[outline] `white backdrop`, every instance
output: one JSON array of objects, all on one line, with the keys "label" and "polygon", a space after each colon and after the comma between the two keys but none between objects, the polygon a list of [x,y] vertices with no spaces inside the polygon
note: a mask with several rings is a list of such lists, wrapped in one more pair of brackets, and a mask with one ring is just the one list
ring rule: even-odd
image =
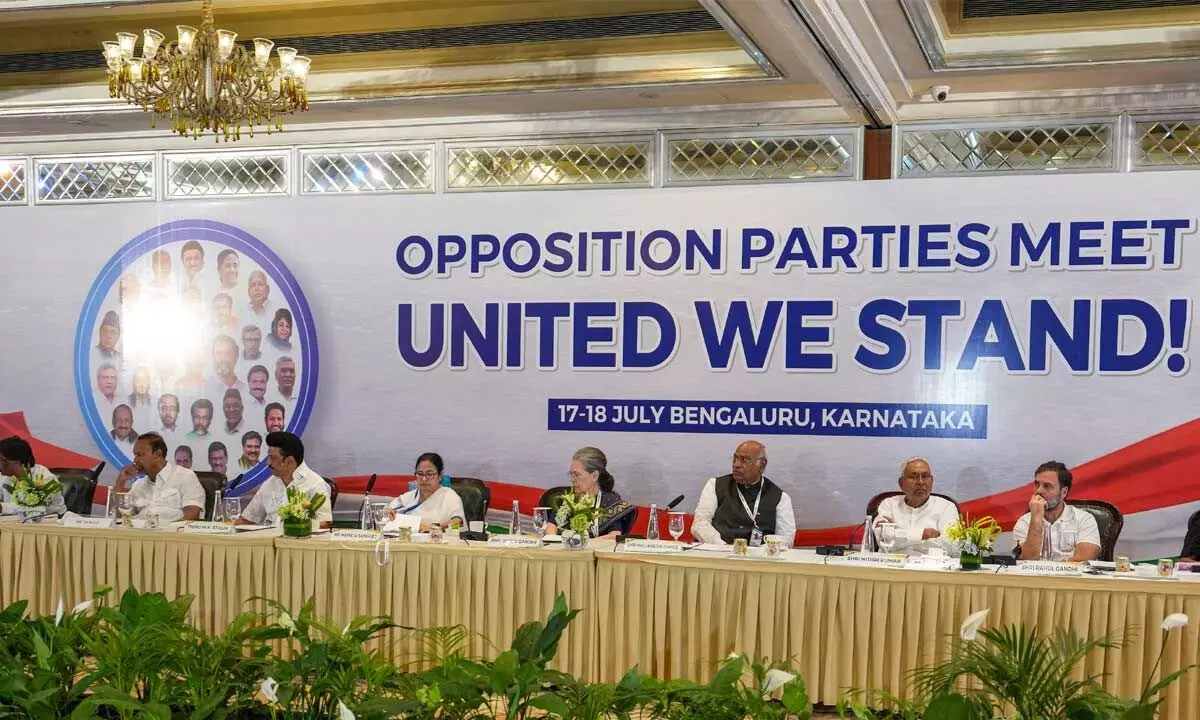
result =
[{"label": "white backdrop", "polygon": [[[100,454],[81,421],[72,378],[72,342],[81,306],[98,271],[125,242],[155,225],[192,217],[229,223],[255,236],[282,257],[307,295],[320,344],[320,377],[315,409],[304,435],[311,463],[326,475],[408,471],[419,451],[439,450],[452,473],[538,486],[562,485],[571,452],[584,444],[604,448],[621,492],[636,503],[662,502],[683,491],[691,508],[703,478],[728,471],[729,457],[745,433],[548,431],[547,398],[855,403],[948,403],[986,406],[986,439],[761,434],[769,449],[769,475],[793,495],[800,527],[819,528],[855,522],[871,494],[894,487],[900,460],[921,454],[933,463],[938,490],[966,500],[1028,484],[1033,467],[1048,458],[1079,464],[1196,418],[1195,369],[1170,373],[1163,352],[1138,373],[1071,372],[1053,349],[1048,373],[1010,372],[999,361],[981,361],[974,370],[953,370],[984,298],[1006,302],[1019,345],[1028,349],[1030,299],[1046,299],[1069,322],[1072,299],[1132,299],[1147,302],[1166,317],[1170,300],[1189,301],[1200,278],[1200,268],[1189,254],[1194,235],[1181,236],[1172,268],[1165,268],[1163,233],[1146,242],[1153,268],[1010,268],[1011,224],[1020,222],[1039,232],[1050,222],[1097,221],[1106,225],[1081,236],[1112,238],[1112,220],[1191,220],[1200,174],[1162,173],[811,184],[689,189],[366,196],[15,208],[3,208],[5,273],[0,292],[4,347],[0,410],[24,410],[35,435],[73,449]],[[526,340],[524,369],[484,369],[472,355],[466,369],[452,369],[448,360],[422,371],[408,367],[398,350],[398,305],[412,303],[417,321],[427,322],[430,303],[466,303],[480,323],[485,302],[592,301],[658,301],[675,317],[680,339],[671,360],[655,370],[592,370],[571,368],[571,322],[559,322],[556,370],[536,368],[537,337]],[[725,272],[545,273],[518,277],[499,264],[472,278],[466,266],[413,279],[396,265],[397,245],[407,236],[529,233],[540,240],[554,231],[725,230]],[[952,225],[948,238],[969,222],[991,225],[994,260],[986,270],[886,271],[774,272],[768,260],[751,273],[739,272],[743,228],[770,228],[782,241],[795,226],[819,240],[824,226]],[[739,352],[728,371],[711,368],[696,318],[695,301],[712,301],[719,317],[737,299],[749,301],[760,318],[767,300],[836,300],[836,319],[806,323],[832,329],[832,345],[805,349],[836,355],[836,372],[788,372],[783,339],[777,342],[765,371],[748,371]],[[945,370],[923,371],[920,352],[925,325],[917,320],[898,327],[914,349],[904,366],[889,372],[870,372],[855,361],[863,305],[876,298],[960,300],[965,318],[945,323]],[[1137,323],[1125,320],[1124,348],[1135,348],[1143,338]],[[1170,516],[1170,537],[1182,538],[1181,510]],[[1109,241],[1079,256],[1102,255]],[[1186,312],[1183,352],[1192,327]],[[429,329],[422,327],[415,342],[422,347]]]}]

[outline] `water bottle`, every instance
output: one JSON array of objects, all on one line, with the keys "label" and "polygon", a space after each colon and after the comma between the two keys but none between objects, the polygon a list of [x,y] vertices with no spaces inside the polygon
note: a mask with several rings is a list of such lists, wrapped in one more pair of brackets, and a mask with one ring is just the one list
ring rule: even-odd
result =
[{"label": "water bottle", "polygon": [[374,530],[374,518],[372,510],[371,498],[368,492],[364,497],[360,513],[360,528],[363,530]]},{"label": "water bottle", "polygon": [[656,505],[652,504],[650,507],[650,514],[647,532],[647,540],[659,540],[660,536],[657,511]]},{"label": "water bottle", "polygon": [[1052,529],[1049,523],[1043,519],[1042,522],[1042,539],[1040,555],[1040,559],[1048,561],[1054,561],[1053,552]]},{"label": "water bottle", "polygon": [[518,500],[513,500],[511,518],[509,528],[509,535],[517,535],[521,534],[521,528],[519,504]]},{"label": "water bottle", "polygon": [[863,540],[860,548],[861,552],[876,552],[876,545],[873,530],[872,516],[866,515],[863,527]]},{"label": "water bottle", "polygon": [[218,490],[214,492],[214,498],[211,515],[212,522],[224,523],[225,521],[224,515],[223,496],[222,491]]}]

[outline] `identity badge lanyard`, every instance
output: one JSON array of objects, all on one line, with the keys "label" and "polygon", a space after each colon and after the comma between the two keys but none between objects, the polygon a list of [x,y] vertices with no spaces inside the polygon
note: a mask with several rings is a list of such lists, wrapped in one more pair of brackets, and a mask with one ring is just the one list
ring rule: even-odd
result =
[{"label": "identity badge lanyard", "polygon": [[740,489],[736,489],[738,497],[746,512],[751,518],[753,525],[750,537],[749,544],[753,546],[758,546],[762,544],[763,540],[763,534],[757,525],[757,518],[764,489],[760,487],[753,509],[751,509]]}]

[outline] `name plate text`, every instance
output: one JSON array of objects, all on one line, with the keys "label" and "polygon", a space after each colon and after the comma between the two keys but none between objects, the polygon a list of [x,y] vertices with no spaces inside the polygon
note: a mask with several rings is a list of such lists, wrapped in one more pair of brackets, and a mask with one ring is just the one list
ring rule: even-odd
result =
[{"label": "name plate text", "polygon": [[682,544],[677,542],[656,540],[631,539],[626,541],[623,545],[626,552],[650,553],[679,553],[683,552],[684,548]]},{"label": "name plate text", "polygon": [[62,524],[65,527],[96,528],[113,528],[113,519],[108,517],[88,517],[78,516],[63,519]]},{"label": "name plate text", "polygon": [[1035,561],[1025,561],[1017,563],[1017,571],[1023,574],[1046,575],[1080,575],[1082,571],[1082,563]]},{"label": "name plate text", "polygon": [[506,535],[490,536],[487,543],[487,547],[508,548],[538,548],[542,547],[542,541],[539,537]]},{"label": "name plate text", "polygon": [[341,541],[364,542],[375,542],[381,539],[382,536],[378,532],[367,530],[344,529],[342,530],[333,530],[329,537],[332,540]]},{"label": "name plate text", "polygon": [[189,523],[181,528],[181,532],[210,535],[234,535],[238,532],[233,525],[228,525],[223,523],[198,521]]},{"label": "name plate text", "polygon": [[840,559],[845,563],[875,566],[903,568],[905,565],[907,557],[902,554],[874,553],[867,553],[859,552],[844,556]]}]

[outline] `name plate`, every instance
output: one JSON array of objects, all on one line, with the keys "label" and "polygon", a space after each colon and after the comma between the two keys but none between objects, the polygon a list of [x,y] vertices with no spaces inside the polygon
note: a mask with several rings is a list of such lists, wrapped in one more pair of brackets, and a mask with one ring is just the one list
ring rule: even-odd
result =
[{"label": "name plate", "polygon": [[329,536],[329,540],[359,542],[376,542],[382,538],[379,532],[367,530],[343,529],[341,530],[333,530]]},{"label": "name plate", "polygon": [[907,559],[904,554],[873,553],[867,553],[859,552],[841,557],[841,561],[845,563],[887,567],[904,568]]},{"label": "name plate", "polygon": [[655,540],[631,539],[623,542],[624,552],[653,553],[682,553],[685,547],[679,542]]},{"label": "name plate", "polygon": [[537,537],[527,536],[500,535],[496,536],[490,536],[487,543],[487,547],[506,548],[540,548],[543,544],[541,539]]},{"label": "name plate", "polygon": [[77,516],[62,519],[62,526],[67,527],[94,528],[113,528],[113,519],[108,517],[93,517]]},{"label": "name plate", "polygon": [[1017,564],[1017,571],[1023,574],[1046,575],[1082,575],[1082,563],[1038,561],[1022,561]]},{"label": "name plate", "polygon": [[196,521],[187,524],[181,528],[181,532],[188,533],[211,535],[234,535],[238,532],[233,525],[214,522]]}]

